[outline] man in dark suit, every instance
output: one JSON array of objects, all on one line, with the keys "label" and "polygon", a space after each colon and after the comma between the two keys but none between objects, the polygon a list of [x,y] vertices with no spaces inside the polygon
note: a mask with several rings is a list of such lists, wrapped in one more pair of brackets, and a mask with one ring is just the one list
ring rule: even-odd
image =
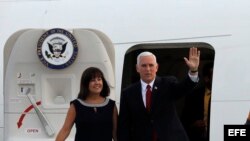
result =
[{"label": "man in dark suit", "polygon": [[211,96],[212,86],[213,66],[213,62],[212,62],[205,64],[202,70],[202,76],[203,76],[196,88],[192,91],[192,93],[187,96],[186,95],[184,110],[183,108],[182,116],[181,120],[187,132],[190,139],[190,141],[208,141],[209,139],[209,128],[210,106]]},{"label": "man in dark suit", "polygon": [[[182,81],[178,82],[176,78],[172,76],[166,77],[161,77],[155,76],[158,70],[158,66],[155,55],[149,52],[144,52],[138,55],[137,60],[136,69],[140,76],[141,80],[122,91],[120,103],[120,107],[118,123],[118,140],[121,141],[188,141],[188,138],[182,125],[177,115],[175,107],[175,100],[186,94],[193,89],[198,81],[198,69],[200,58],[200,51],[196,48],[190,48],[189,53],[189,58],[184,57],[185,62],[189,68],[188,76]],[[151,96],[147,97],[149,93]]]}]

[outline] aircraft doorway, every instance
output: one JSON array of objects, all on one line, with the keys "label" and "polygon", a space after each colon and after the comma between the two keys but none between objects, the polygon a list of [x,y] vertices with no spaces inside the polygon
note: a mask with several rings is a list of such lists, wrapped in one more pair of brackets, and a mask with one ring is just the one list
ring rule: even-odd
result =
[{"label": "aircraft doorway", "polygon": [[[142,44],[131,47],[126,53],[124,60],[123,72],[122,79],[121,89],[123,89],[140,79],[139,75],[136,71],[136,63],[137,55],[142,52],[145,51],[149,51],[156,55],[159,66],[157,74],[159,76],[165,76],[172,75],[176,76],[178,80],[180,80],[186,76],[188,72],[188,68],[185,63],[183,57],[188,57],[189,49],[189,48],[193,47],[197,47],[201,52],[199,70],[199,77],[201,82],[203,78],[202,75],[202,69],[206,64],[211,63],[213,64],[214,60],[215,52],[212,46],[206,43],[157,43],[155,44]],[[186,97],[184,97],[176,101],[176,106],[177,112],[181,120],[182,118],[183,111],[186,101]]]}]

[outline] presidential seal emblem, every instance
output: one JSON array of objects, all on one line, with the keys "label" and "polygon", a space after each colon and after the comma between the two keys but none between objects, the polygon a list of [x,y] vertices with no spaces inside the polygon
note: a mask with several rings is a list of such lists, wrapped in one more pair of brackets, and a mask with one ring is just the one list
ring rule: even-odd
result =
[{"label": "presidential seal emblem", "polygon": [[77,42],[73,35],[69,32],[63,29],[57,28],[46,31],[39,39],[37,45],[37,54],[41,62],[46,66],[52,69],[63,69],[71,65],[75,60],[77,56],[78,50]]}]

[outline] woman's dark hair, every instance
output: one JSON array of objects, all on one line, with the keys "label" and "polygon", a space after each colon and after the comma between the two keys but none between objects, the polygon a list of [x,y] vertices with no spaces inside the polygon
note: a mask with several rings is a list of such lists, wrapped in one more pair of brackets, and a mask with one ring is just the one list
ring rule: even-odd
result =
[{"label": "woman's dark hair", "polygon": [[110,92],[110,87],[108,85],[107,81],[105,79],[103,74],[101,70],[95,67],[90,67],[88,68],[83,72],[80,83],[80,91],[78,95],[78,98],[85,100],[89,94],[89,84],[91,80],[92,79],[97,77],[101,77],[101,78],[103,82],[103,88],[100,94],[100,96],[105,97],[109,96]]}]

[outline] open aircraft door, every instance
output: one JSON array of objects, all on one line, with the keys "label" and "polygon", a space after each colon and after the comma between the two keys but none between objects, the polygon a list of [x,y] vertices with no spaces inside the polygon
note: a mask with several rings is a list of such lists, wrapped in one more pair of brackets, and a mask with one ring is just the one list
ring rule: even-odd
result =
[{"label": "open aircraft door", "polygon": [[[91,29],[65,29],[56,28],[52,29],[24,29],[13,34],[8,40],[4,48],[4,134],[4,141],[16,141],[53,140],[63,124],[70,101],[77,97],[79,90],[82,72],[88,67],[92,66],[100,68],[103,72],[111,88],[111,93],[110,98],[115,100],[115,72],[114,67],[115,57],[113,44],[109,38],[103,33],[99,31]],[[74,140],[74,127],[68,140]]]}]

